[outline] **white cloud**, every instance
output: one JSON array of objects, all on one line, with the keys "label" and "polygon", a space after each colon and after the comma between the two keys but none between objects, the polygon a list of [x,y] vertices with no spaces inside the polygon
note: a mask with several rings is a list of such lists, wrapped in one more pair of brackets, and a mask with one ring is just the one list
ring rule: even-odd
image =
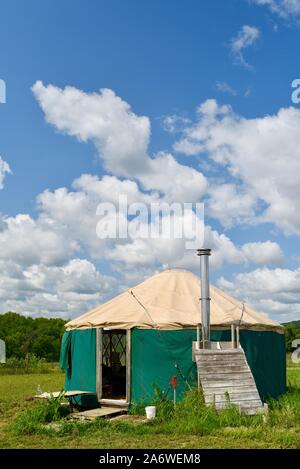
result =
[{"label": "white cloud", "polygon": [[[186,249],[186,238],[177,239],[168,235],[166,230],[165,235],[157,239],[153,238],[141,239],[129,239],[123,244],[117,243],[107,254],[108,258],[118,263],[121,263],[125,269],[150,269],[154,271],[164,266],[184,268],[197,271],[199,262],[194,250],[190,251]],[[206,228],[205,238],[209,245],[214,244],[214,250],[212,258],[213,262],[218,256],[218,251],[224,248],[219,265],[229,259],[231,253],[229,252],[228,245],[232,247],[232,252],[235,249],[233,243],[225,236],[223,237],[216,232],[211,235],[211,228]],[[182,223],[183,217],[176,215],[172,217],[174,224]],[[195,216],[186,213],[184,219],[186,220],[191,216]],[[232,256],[230,261],[234,262]],[[219,246],[216,245],[219,241]],[[227,240],[227,245],[225,246]]]},{"label": "white cloud", "polygon": [[291,270],[278,268],[274,269],[265,268],[261,268],[250,272],[236,274],[231,282],[221,277],[218,283],[219,287],[240,298],[243,302],[251,304],[258,310],[266,312],[279,321],[283,322],[295,319],[299,319],[300,309],[300,269]]},{"label": "white cloud", "polygon": [[282,264],[284,259],[284,255],[280,247],[276,242],[267,241],[265,242],[257,242],[247,243],[242,246],[242,251],[247,261],[259,265],[263,265],[276,264],[274,265]]},{"label": "white cloud", "polygon": [[2,225],[0,233],[0,259],[7,260],[11,260],[23,266],[29,266],[33,264],[42,264],[49,265],[60,264],[70,257],[79,247],[76,242],[65,237],[48,224],[48,226],[40,221],[32,219],[28,214],[20,214],[15,217],[9,217],[2,219]]},{"label": "white cloud", "polygon": [[[121,263],[125,269],[137,269],[139,268],[157,270],[163,266],[168,266],[174,268],[182,268],[198,272],[199,268],[199,260],[195,253],[195,250],[186,250],[185,239],[179,239],[167,238],[165,239],[130,239],[126,242],[122,244],[116,243],[107,253],[108,258],[118,263]],[[205,245],[212,249],[211,262],[210,261],[212,270],[219,270],[226,264],[236,264],[245,265],[249,264],[264,265],[278,265],[282,263],[283,259],[283,254],[278,244],[270,241],[262,242],[247,243],[240,246],[236,246],[229,237],[214,230],[210,226],[206,226],[204,235]],[[178,217],[174,217],[174,222],[178,224],[180,221]]]},{"label": "white cloud", "polygon": [[162,120],[163,129],[170,133],[174,133],[179,131],[183,129],[186,126],[191,123],[189,119],[187,117],[179,115],[174,114],[172,115],[165,116]]},{"label": "white cloud", "polygon": [[[189,154],[207,152],[215,165],[230,173],[230,181],[214,182],[210,186],[204,175],[192,167],[181,164],[169,153],[161,152],[151,157],[148,153],[150,122],[148,118],[135,115],[129,105],[109,90],[88,94],[70,87],[63,89],[37,82],[32,89],[45,114],[47,120],[58,129],[83,141],[93,141],[106,168],[113,174],[100,177],[84,174],[74,181],[71,190],[62,187],[52,191],[46,190],[37,197],[38,214],[35,219],[23,214],[0,219],[0,295],[2,312],[9,309],[32,314],[70,317],[81,313],[115,293],[123,286],[134,283],[164,267],[182,267],[199,272],[199,260],[194,251],[186,251],[185,239],[136,239],[132,236],[124,240],[100,240],[96,234],[97,219],[96,208],[101,201],[117,204],[119,195],[127,195],[129,203],[169,201],[195,202],[207,195],[210,214],[229,226],[237,222],[250,222],[257,212],[257,203],[264,198],[258,192],[261,182],[254,183],[254,173],[266,146],[255,136],[254,157],[249,146],[251,122],[233,114],[229,106],[220,106],[213,100],[206,101],[198,109],[198,121],[194,125],[187,119],[169,121],[170,130],[183,131],[184,135],[177,147],[187,145]],[[253,264],[262,265],[281,264],[282,252],[277,244],[270,241],[235,245],[229,237],[207,226],[205,230],[205,243],[213,249],[211,267],[215,270],[226,264],[248,265]],[[120,273],[118,281],[100,272],[94,263],[99,259],[104,263],[110,263],[112,270]],[[250,162],[250,171],[239,158],[240,151]],[[262,167],[261,178],[265,177],[265,167]]]},{"label": "white cloud", "polygon": [[282,263],[283,259],[283,254],[278,244],[270,241],[247,243],[240,246],[234,244],[230,238],[224,234],[220,234],[215,230],[208,226],[207,225],[205,232],[205,241],[207,246],[211,247],[212,250],[211,263],[213,269],[218,270],[222,268],[225,263],[230,264],[236,264],[245,265],[250,263],[260,265],[277,265]]},{"label": "white cloud", "polygon": [[233,88],[226,82],[222,81],[217,81],[215,85],[216,89],[221,92],[226,93],[227,93],[233,96],[237,96],[237,91]]},{"label": "white cloud", "polygon": [[159,194],[150,190],[149,193],[142,192],[136,182],[131,180],[125,179],[121,180],[113,176],[104,175],[101,179],[94,175],[84,174],[74,181],[73,186],[77,190],[87,194],[90,198],[95,200],[99,203],[100,201],[111,202],[117,205],[120,195],[126,195],[129,205],[137,202],[141,202],[148,204],[159,199]]},{"label": "white cloud", "polygon": [[[124,101],[111,90],[103,89],[98,93],[89,94],[72,87],[61,89],[52,85],[44,86],[41,81],[37,81],[32,88],[34,94],[45,114],[46,121],[52,124],[60,131],[76,137],[80,141],[86,142],[90,140],[94,143],[105,166],[113,175],[134,178],[141,182],[145,190],[157,190],[166,195],[167,200],[185,201],[193,202],[201,196],[206,186],[205,178],[201,173],[190,167],[179,164],[172,155],[161,153],[152,158],[148,155],[148,147],[150,136],[150,122],[147,117],[134,115],[128,103]],[[176,182],[176,190],[173,186]]]},{"label": "white cloud", "polygon": [[[147,205],[153,201],[162,202],[157,193],[142,193],[134,181],[120,180],[113,176],[98,177],[84,174],[73,183],[74,191],[69,191],[65,188],[59,188],[52,192],[46,190],[38,196],[38,215],[36,219],[20,214],[15,217],[3,218],[0,233],[0,295],[3,299],[0,305],[3,312],[8,309],[33,314],[73,316],[82,312],[103,300],[105,293],[112,295],[118,292],[116,281],[100,273],[89,259],[74,259],[74,254],[109,262],[114,271],[122,272],[121,283],[124,287],[135,280],[140,279],[168,266],[185,268],[198,272],[199,268],[198,259],[194,251],[188,251],[185,244],[186,238],[174,239],[168,236],[164,239],[135,239],[130,237],[124,240],[115,239],[101,240],[96,236],[96,208],[99,202],[108,201],[116,203],[119,194],[127,194],[129,203],[144,201]],[[221,268],[224,264],[271,263],[278,261],[281,249],[274,242],[259,243],[237,246],[225,235],[206,226],[205,231],[205,241],[213,250],[211,266],[215,270]],[[173,221],[178,225],[180,221],[176,214]],[[185,214],[186,220],[195,215]],[[134,225],[137,221],[131,220],[128,225]],[[176,184],[176,170],[173,177]],[[252,252],[261,254],[255,257]]]},{"label": "white cloud", "polygon": [[115,279],[109,276],[101,274],[92,263],[86,260],[74,258],[62,266],[33,265],[24,269],[11,261],[0,261],[1,270],[0,275],[0,311],[7,311],[11,310],[30,315],[59,316],[69,318],[82,313],[102,301],[105,295],[109,293],[115,285]]},{"label": "white cloud", "polygon": [[[154,219],[149,225],[146,221],[140,229],[148,233],[156,228],[160,229],[161,237],[150,236],[142,239],[131,236],[122,244],[117,242],[107,253],[107,257],[117,263],[121,263],[125,269],[132,268],[154,269],[159,269],[162,265],[177,266],[184,262],[184,258],[187,254],[186,244],[186,240],[189,239],[190,228],[196,225],[196,214],[191,211],[187,211],[183,214],[172,213],[171,218],[171,232],[170,232],[168,223],[161,222],[160,228],[157,223]],[[172,226],[182,226],[185,230],[182,237],[178,238],[173,235]],[[138,224],[135,220],[131,220],[129,224],[129,232],[132,233],[132,228]],[[193,256],[197,259],[194,249]]]},{"label": "white cloud", "polygon": [[260,6],[265,6],[269,7],[272,12],[276,14],[285,19],[291,18],[292,19],[300,15],[300,0],[252,0],[252,2]]},{"label": "white cloud", "polygon": [[246,68],[250,69],[253,67],[244,59],[244,50],[248,48],[254,44],[258,39],[260,35],[260,31],[254,26],[244,25],[241,29],[236,37],[231,40],[231,51],[233,55],[235,62],[245,67]]},{"label": "white cloud", "polygon": [[3,189],[4,185],[4,179],[6,174],[11,174],[11,170],[7,162],[5,161],[0,157],[0,190]]},{"label": "white cloud", "polygon": [[[145,193],[141,192],[136,182],[128,180],[121,180],[113,176],[105,176],[101,179],[96,176],[85,174],[73,182],[74,191],[69,191],[65,188],[59,188],[52,192],[48,190],[45,191],[38,196],[38,207],[40,211],[40,218],[44,223],[51,224],[53,230],[57,232],[61,232],[65,239],[71,239],[87,251],[94,258],[100,258],[105,256],[105,252],[111,248],[116,242],[116,240],[106,239],[99,239],[96,232],[97,223],[100,217],[96,213],[98,204],[105,202],[112,203],[118,212],[119,196],[126,196],[129,204],[141,202],[147,205],[151,202],[157,201],[160,197],[155,192]],[[122,213],[120,216],[122,221]]]},{"label": "white cloud", "polygon": [[197,202],[204,193],[207,187],[207,181],[203,174],[191,167],[179,164],[171,154],[163,153],[159,153],[156,158],[151,160],[149,173],[139,178],[144,188],[148,190],[153,189],[160,191],[169,202],[177,201],[178,202]]},{"label": "white cloud", "polygon": [[150,122],[147,117],[134,114],[129,105],[109,89],[102,89],[97,93],[86,93],[73,87],[68,86],[62,89],[52,85],[44,86],[41,81],[37,81],[32,88],[34,94],[45,114],[46,120],[61,132],[71,135],[84,142],[91,141],[95,144],[105,164],[106,169],[117,175],[126,176],[145,170],[148,163],[147,152],[150,135]]},{"label": "white cloud", "polygon": [[[274,223],[288,234],[300,234],[300,219],[298,215],[300,210],[300,110],[293,107],[280,109],[277,114],[257,118],[247,119],[235,114],[229,106],[219,106],[215,100],[208,100],[198,108],[196,123],[186,128],[181,138],[175,145],[175,149],[190,155],[205,154],[227,172],[227,176],[230,181],[229,185],[211,189],[210,204],[212,212],[220,221],[226,225],[226,214],[231,225],[235,220],[249,222],[249,215],[255,223],[266,221]],[[230,201],[231,195],[235,198],[237,193],[241,195],[240,201]],[[222,199],[218,196],[218,192],[224,195],[223,214],[222,213]],[[236,186],[234,190],[232,184]]]},{"label": "white cloud", "polygon": [[222,183],[220,184],[211,185],[208,191],[208,197],[206,215],[211,218],[218,219],[224,227],[229,228],[235,224],[249,222],[250,224],[255,214],[256,197],[255,193],[233,184],[227,183]]},{"label": "white cloud", "polygon": [[[100,240],[96,235],[96,228],[97,218],[95,214],[98,203],[104,201],[111,201],[115,203],[119,194],[128,194],[129,203],[142,201],[147,204],[151,202],[162,202],[164,199],[158,197],[155,193],[151,195],[140,193],[136,183],[129,181],[121,181],[111,176],[106,176],[102,179],[89,175],[84,175],[74,182],[75,192],[69,192],[63,187],[52,192],[46,191],[39,196],[39,207],[41,211],[40,219],[50,220],[53,227],[58,231],[64,226],[67,233],[72,234],[72,239],[83,246],[93,258],[101,257],[122,265],[122,270],[130,268],[157,269],[164,265],[194,269],[198,270],[198,259],[194,252],[186,250],[186,238],[180,239],[172,239],[166,235],[166,239],[134,239],[130,237],[123,240]],[[216,269],[221,267],[225,263],[244,263],[249,260],[241,248],[236,247],[230,239],[225,235],[206,227],[205,236],[205,243],[213,249],[212,266]],[[163,177],[168,171],[162,168],[161,175],[161,184],[168,183]],[[170,183],[176,188],[176,169],[171,179]],[[192,182],[187,178],[191,190],[198,190],[196,180],[194,189]],[[177,226],[181,221],[176,214],[174,219]],[[129,226],[136,224],[135,219],[129,222]],[[156,186],[160,185],[157,181]],[[191,193],[191,197],[195,195]],[[148,224],[144,228],[148,228]]]}]

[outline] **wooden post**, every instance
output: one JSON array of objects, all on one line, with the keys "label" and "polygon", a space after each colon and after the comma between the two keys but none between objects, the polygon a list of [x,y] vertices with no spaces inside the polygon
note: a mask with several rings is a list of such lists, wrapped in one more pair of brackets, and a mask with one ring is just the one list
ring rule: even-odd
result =
[{"label": "wooden post", "polygon": [[200,349],[200,324],[198,324],[197,327],[197,349]]},{"label": "wooden post", "polygon": [[240,329],[238,325],[236,328],[236,340],[237,344],[236,345],[238,349],[240,345]]},{"label": "wooden post", "polygon": [[231,337],[232,349],[236,348],[235,347],[235,327],[232,323],[231,328]]}]

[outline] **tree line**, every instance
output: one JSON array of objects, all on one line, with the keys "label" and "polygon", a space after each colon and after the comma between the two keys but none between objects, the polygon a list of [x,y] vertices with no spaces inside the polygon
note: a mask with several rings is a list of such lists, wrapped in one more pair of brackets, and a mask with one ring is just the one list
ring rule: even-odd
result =
[{"label": "tree line", "polygon": [[[59,360],[61,338],[64,331],[64,326],[66,322],[62,319],[54,318],[37,318],[27,317],[13,312],[9,312],[4,314],[0,314],[0,339],[4,340],[6,344],[6,352],[7,358],[13,357],[20,358],[25,358],[29,354],[33,354],[37,357],[44,358],[51,363]],[[286,348],[287,352],[293,352],[292,342],[296,339],[300,339],[300,321],[293,322],[284,324],[285,328],[285,334]]]},{"label": "tree line", "polygon": [[65,321],[61,319],[45,318],[35,318],[23,316],[13,312],[9,312],[4,314],[0,314],[0,339],[4,340],[6,344],[6,354],[7,358],[13,357],[20,358],[25,358],[29,354],[33,354],[40,358],[44,358],[50,362],[57,362],[59,358],[61,338],[64,331],[64,327]]},{"label": "tree line", "polygon": [[288,352],[292,352],[295,348],[295,345],[293,348],[293,341],[297,339],[300,339],[300,321],[294,321],[289,323],[283,324],[285,327],[285,335],[286,351]]}]

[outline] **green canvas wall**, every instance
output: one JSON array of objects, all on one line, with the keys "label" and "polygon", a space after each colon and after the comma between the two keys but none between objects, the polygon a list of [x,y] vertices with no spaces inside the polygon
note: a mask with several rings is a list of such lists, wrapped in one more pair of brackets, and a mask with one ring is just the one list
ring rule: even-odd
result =
[{"label": "green canvas wall", "polygon": [[[167,392],[169,382],[173,375],[177,375],[179,384],[177,393],[179,400],[188,387],[182,374],[192,386],[197,383],[197,367],[192,361],[192,341],[196,340],[196,330],[161,331],[153,330],[133,329],[132,334],[132,363],[131,402],[138,402],[142,400],[150,402],[154,394],[153,384],[158,385],[162,391]],[[240,331],[240,338],[241,344],[244,349],[250,367],[252,371],[261,397],[263,401],[270,397],[277,397],[286,391],[285,351],[284,335],[273,332]],[[230,341],[231,331],[211,331],[211,340]],[[172,391],[170,390],[168,395],[172,398]],[[175,367],[176,362],[181,373]]]},{"label": "green canvas wall", "polygon": [[[183,330],[161,331],[155,330],[133,329],[131,343],[131,403],[142,401],[150,402],[154,395],[153,384],[158,385],[162,391],[167,392],[168,384],[174,374],[178,377],[178,400],[188,388],[186,380],[192,385],[197,384],[197,374],[196,365],[192,361],[192,341],[196,340],[196,331],[187,329]],[[286,388],[285,353],[284,335],[272,332],[240,331],[240,340],[253,374],[261,397],[263,401],[270,397],[276,397],[285,392]],[[65,389],[88,391],[96,394],[96,330],[92,329],[68,331],[64,333],[61,349],[61,365],[66,371]],[[230,341],[230,331],[211,331],[211,340]],[[77,399],[77,403],[89,406],[96,403],[96,397],[85,396]],[[167,396],[173,398],[172,389]]]},{"label": "green canvas wall", "polygon": [[86,407],[97,407],[96,388],[96,329],[87,329],[85,330],[77,330],[67,331],[63,334],[60,356],[60,366],[66,371],[65,386],[65,391],[73,390],[88,391],[96,394],[94,395],[82,395],[71,399],[71,403]]}]

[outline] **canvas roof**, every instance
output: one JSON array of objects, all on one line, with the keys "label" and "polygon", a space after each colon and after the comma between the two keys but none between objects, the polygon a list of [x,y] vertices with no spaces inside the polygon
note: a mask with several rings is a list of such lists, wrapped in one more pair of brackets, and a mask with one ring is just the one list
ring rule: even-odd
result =
[{"label": "canvas roof", "polygon": [[[118,329],[130,329],[135,327],[146,328],[157,328],[166,330],[196,327],[201,318],[200,295],[200,279],[192,273],[187,271],[171,270],[166,270],[151,277],[107,302],[96,307],[85,314],[67,323],[65,327],[69,330],[73,329],[103,327]],[[266,330],[274,330],[282,333],[284,329],[281,325],[264,314],[258,312],[246,304],[243,309],[243,303],[211,285],[210,289],[211,301],[211,327],[217,329],[228,328],[232,324],[240,325],[241,329]]]}]

